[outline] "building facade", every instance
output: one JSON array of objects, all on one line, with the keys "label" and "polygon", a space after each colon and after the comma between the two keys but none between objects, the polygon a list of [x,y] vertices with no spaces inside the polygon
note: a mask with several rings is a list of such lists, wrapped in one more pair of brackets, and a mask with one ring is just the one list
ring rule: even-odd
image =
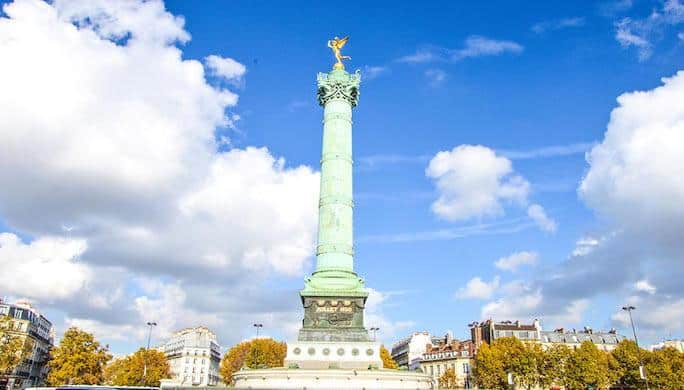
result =
[{"label": "building facade", "polygon": [[653,351],[658,350],[660,350],[666,348],[673,348],[680,352],[684,353],[684,340],[665,340],[661,342],[656,344],[651,345],[650,349]]},{"label": "building facade", "polygon": [[447,340],[449,341],[429,347],[422,357],[420,363],[421,370],[432,378],[436,388],[440,378],[447,370],[453,369],[456,379],[456,386],[459,388],[471,388],[475,386],[475,382],[472,376],[473,361],[476,348],[475,343],[471,340],[460,341],[456,340]]},{"label": "building facade", "polygon": [[162,346],[162,350],[165,354],[170,367],[174,382],[182,386],[216,386],[219,382],[219,368],[221,356],[220,347],[217,341],[216,335],[204,326],[186,328],[174,333],[168,341]]},{"label": "building facade", "polygon": [[567,331],[562,328],[551,331],[541,331],[541,343],[543,349],[547,349],[553,345],[562,344],[572,349],[577,349],[584,341],[589,341],[596,345],[599,350],[609,352],[615,349],[620,342],[627,338],[619,334],[613,329],[607,332],[600,331],[596,332],[586,326],[583,330],[577,331],[578,330]]},{"label": "building facade", "polygon": [[417,370],[420,366],[420,362],[424,353],[432,346],[433,339],[429,332],[415,332],[409,336],[393,344],[391,351],[391,356],[400,368],[404,368],[410,370]]},{"label": "building facade", "polygon": [[553,345],[562,344],[573,349],[578,348],[583,342],[588,341],[592,342],[602,351],[612,351],[626,337],[618,334],[614,329],[606,332],[602,331],[594,331],[588,326],[579,331],[574,329],[571,331],[561,328],[550,331],[544,331],[539,321],[535,319],[531,324],[524,324],[519,321],[509,321],[495,322],[490,319],[480,323],[476,322],[470,324],[471,338],[477,349],[484,342],[489,344],[500,337],[515,337],[523,341],[540,343],[543,349],[547,349]]},{"label": "building facade", "polygon": [[18,337],[25,343],[30,343],[30,352],[22,362],[7,376],[0,379],[0,388],[24,388],[44,385],[48,370],[47,365],[50,350],[54,344],[54,330],[51,322],[45,318],[42,314],[27,301],[19,301],[13,304],[7,303],[0,300],[0,316],[5,316],[11,319],[8,331],[11,335]]}]

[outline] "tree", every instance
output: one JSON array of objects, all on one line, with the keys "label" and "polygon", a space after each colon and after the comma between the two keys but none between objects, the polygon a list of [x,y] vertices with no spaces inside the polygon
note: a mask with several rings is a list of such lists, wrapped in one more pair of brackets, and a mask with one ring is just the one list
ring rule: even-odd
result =
[{"label": "tree", "polygon": [[[159,387],[161,379],[171,378],[170,368],[164,353],[156,350],[149,350],[141,348],[133,354],[124,358],[118,359],[109,364],[105,369],[105,379],[107,384],[118,386],[138,386]],[[145,373],[145,365],[147,368]]]},{"label": "tree", "polygon": [[380,356],[383,364],[383,368],[388,369],[397,369],[398,365],[394,359],[392,358],[390,353],[384,345],[382,345],[380,349]]},{"label": "tree", "polygon": [[597,388],[606,388],[617,381],[620,375],[619,366],[617,362],[611,354],[598,350],[595,344],[589,341],[585,341],[574,352],[569,359],[567,367],[567,373],[566,388],[573,390],[586,389],[587,385]]},{"label": "tree", "polygon": [[285,343],[269,339],[260,338],[240,343],[232,347],[223,357],[220,368],[220,372],[222,379],[225,383],[230,385],[234,383],[233,374],[238,371],[244,366],[251,368],[283,367],[284,359],[286,355],[287,347]]},{"label": "tree", "polygon": [[47,379],[48,386],[56,386],[67,384],[99,384],[103,382],[105,365],[111,358],[107,347],[101,347],[92,334],[81,330],[75,327],[71,327],[65,332],[59,345],[53,348],[50,353],[51,359],[48,363],[50,370]]},{"label": "tree", "polygon": [[[612,355],[620,367],[620,373],[619,384],[639,389],[645,388],[645,381],[640,378],[639,365],[639,358],[637,346],[635,342],[630,340],[622,340],[612,352]],[[642,354],[646,355],[646,351],[642,350]]]},{"label": "tree", "polygon": [[646,359],[646,365],[647,377],[650,383],[651,389],[659,389],[672,390],[684,388],[684,354],[673,348],[664,348],[650,353]]},{"label": "tree", "polygon": [[448,368],[438,379],[438,385],[440,389],[455,389],[459,387],[456,374],[454,368]]},{"label": "tree", "polygon": [[568,362],[572,354],[572,350],[563,344],[555,344],[543,352],[542,361],[540,370],[541,382],[544,386],[549,386],[554,385],[566,387],[567,378]]},{"label": "tree", "polygon": [[33,346],[32,340],[25,336],[18,333],[13,330],[14,322],[10,317],[4,316],[0,316],[0,378],[8,375],[18,367],[27,357],[31,353]]},{"label": "tree", "polygon": [[499,348],[489,346],[487,343],[483,343],[479,348],[475,358],[473,370],[473,375],[479,388],[504,389],[507,387],[507,374],[504,368],[504,360]]}]

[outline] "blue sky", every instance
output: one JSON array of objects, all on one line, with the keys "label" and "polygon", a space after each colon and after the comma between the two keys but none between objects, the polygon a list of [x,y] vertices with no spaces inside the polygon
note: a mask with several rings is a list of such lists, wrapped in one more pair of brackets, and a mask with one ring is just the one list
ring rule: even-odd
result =
[{"label": "blue sky", "polygon": [[[683,149],[680,82],[660,80],[677,74],[684,59],[684,5],[674,1],[480,3],[434,2],[419,5],[397,2],[300,2],[295,6],[257,1],[219,1],[113,2],[110,8],[83,1],[44,3],[26,0],[7,4],[0,23],[0,33],[22,38],[22,45],[4,47],[16,61],[0,66],[0,73],[19,75],[31,86],[16,84],[0,93],[18,101],[11,117],[18,125],[0,125],[9,147],[1,163],[14,172],[0,176],[11,190],[0,196],[0,231],[8,232],[0,260],[19,273],[35,271],[37,257],[54,258],[56,268],[75,267],[56,289],[60,294],[38,293],[0,277],[0,294],[13,298],[27,297],[52,316],[59,331],[72,324],[95,330],[118,354],[130,351],[144,339],[143,319],[157,308],[162,336],[179,327],[208,323],[226,345],[251,336],[251,322],[262,321],[269,335],[291,338],[300,316],[296,291],[312,268],[313,207],[321,142],[321,109],[315,101],[315,73],[329,70],[333,59],[324,42],[335,35],[349,35],[347,70],[360,69],[364,79],[354,121],[356,268],[375,292],[367,326],[379,325],[385,343],[419,329],[468,337],[467,323],[492,315],[501,320],[542,318],[544,327],[628,329],[617,309],[626,302],[638,303],[637,322],[653,310],[643,329],[646,342],[684,335],[684,291],[674,285],[684,271],[677,237],[684,194],[675,164]],[[439,181],[456,192],[456,199],[496,196],[494,209],[476,208],[459,217],[435,211],[432,206],[443,193]],[[515,196],[465,186],[453,177],[470,175],[474,168],[499,187],[515,177],[526,183]],[[46,109],[20,92],[35,86],[58,98],[43,122],[28,114]],[[610,118],[619,96],[632,91],[650,91],[663,85],[668,89],[644,102],[623,103],[624,110]],[[56,28],[75,25],[74,31],[47,39],[32,22],[49,13]],[[495,261],[518,253],[529,261],[512,271],[495,267]],[[530,206],[538,204],[555,227],[543,229],[527,214]],[[613,172],[616,165],[626,178],[662,196],[631,192]],[[210,54],[239,62],[226,74],[208,64]],[[445,152],[446,173],[428,174],[438,152]],[[470,167],[458,158],[468,150],[487,160]],[[22,65],[42,59],[50,77],[31,78],[42,67]],[[287,208],[285,228],[273,227],[278,208]],[[77,46],[73,33],[107,45]],[[492,176],[487,163],[508,164],[508,171]],[[593,253],[576,255],[581,240],[592,242]],[[630,123],[653,139],[644,147]],[[648,107],[675,107],[662,117],[658,109],[636,112]],[[610,121],[616,139],[626,142],[605,141]],[[629,164],[647,153],[650,165]],[[103,292],[97,299],[83,300],[88,291]],[[37,147],[28,140],[49,132]],[[82,59],[70,73],[69,58]],[[49,49],[62,45],[67,57]],[[454,149],[462,145],[481,145],[479,149]],[[255,173],[252,168],[265,160],[267,166]],[[603,144],[590,159],[584,154]],[[82,95],[100,103],[82,103]],[[283,167],[268,159],[284,158]],[[242,215],[233,208],[256,210]]]}]

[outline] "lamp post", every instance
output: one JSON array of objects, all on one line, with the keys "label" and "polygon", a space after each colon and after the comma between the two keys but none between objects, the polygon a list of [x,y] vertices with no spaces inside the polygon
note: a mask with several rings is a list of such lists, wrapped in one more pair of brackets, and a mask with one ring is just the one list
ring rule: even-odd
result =
[{"label": "lamp post", "polygon": [[641,375],[645,381],[646,387],[647,390],[650,390],[648,379],[644,369],[642,358],[634,323],[632,316],[632,310],[636,309],[635,307],[630,305],[631,306],[626,306],[622,307],[622,310],[627,311],[629,316],[630,322],[633,332],[635,343],[637,348],[637,352],[639,363],[639,370]]},{"label": "lamp post", "polygon": [[[254,359],[254,368],[259,368],[257,367],[258,359],[258,344],[254,343],[254,352],[255,350]],[[256,339],[260,338],[259,337],[259,331],[263,326],[263,324],[259,323],[254,323],[253,325],[256,329]]]},{"label": "lamp post", "polygon": [[373,340],[375,343],[376,339],[376,332],[380,330],[380,328],[378,327],[372,327],[369,329],[372,333],[373,331]]},{"label": "lamp post", "polygon": [[142,375],[143,386],[146,379],[147,369],[147,354],[149,350],[150,346],[151,339],[151,335],[153,327],[157,326],[156,322],[151,321],[146,323],[146,324],[149,328],[147,342],[147,348],[144,353],[143,358],[144,362],[143,377]]}]

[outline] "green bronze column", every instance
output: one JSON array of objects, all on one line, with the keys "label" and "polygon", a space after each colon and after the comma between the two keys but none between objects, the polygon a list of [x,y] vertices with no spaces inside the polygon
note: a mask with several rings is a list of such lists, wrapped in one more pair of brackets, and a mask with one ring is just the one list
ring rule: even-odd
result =
[{"label": "green bronze column", "polygon": [[356,296],[366,295],[362,280],[353,271],[353,208],[352,185],[352,109],[358,104],[360,74],[350,74],[338,67],[329,73],[319,73],[318,78],[318,100],[320,105],[324,107],[323,132],[323,142],[321,162],[321,176],[319,210],[319,220],[316,270],[308,280],[302,295],[338,295],[341,291]]},{"label": "green bronze column", "polygon": [[363,313],[368,294],[363,281],[354,271],[352,162],[352,109],[358,105],[360,78],[359,72],[352,74],[346,72],[341,61],[350,57],[341,55],[339,50],[349,38],[335,38],[327,43],[333,49],[337,62],[329,73],[319,73],[317,77],[317,98],[320,105],[324,108],[319,209],[318,243],[316,251],[316,267],[311,276],[306,278],[304,289],[300,291],[304,310],[304,317],[298,340],[302,342],[368,342],[369,338],[363,322]]}]

